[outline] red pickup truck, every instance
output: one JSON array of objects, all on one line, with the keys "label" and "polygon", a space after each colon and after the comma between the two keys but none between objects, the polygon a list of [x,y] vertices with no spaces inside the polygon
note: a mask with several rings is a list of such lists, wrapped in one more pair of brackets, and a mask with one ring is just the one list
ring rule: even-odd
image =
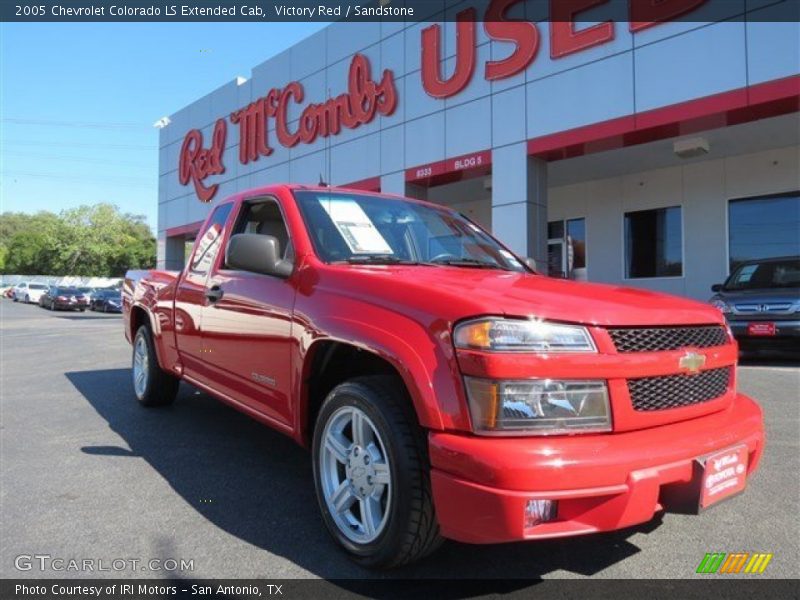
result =
[{"label": "red pickup truck", "polygon": [[398,566],[431,553],[443,538],[478,544],[558,537],[612,530],[646,522],[661,510],[701,511],[743,490],[763,453],[764,437],[761,407],[736,389],[737,346],[718,309],[689,300],[640,290],[554,279],[539,275],[478,225],[446,207],[406,198],[335,188],[277,184],[239,194],[215,206],[201,230],[182,273],[154,270],[127,273],[123,295],[125,334],[133,346],[133,388],[141,405],[171,404],[182,379],[311,448],[316,492],[324,521],[332,536],[361,564],[376,567]]}]

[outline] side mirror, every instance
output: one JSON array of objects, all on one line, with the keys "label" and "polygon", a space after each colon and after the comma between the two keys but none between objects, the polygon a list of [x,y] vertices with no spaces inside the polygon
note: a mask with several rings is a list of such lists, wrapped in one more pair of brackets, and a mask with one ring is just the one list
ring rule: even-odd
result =
[{"label": "side mirror", "polygon": [[243,233],[234,235],[230,239],[226,250],[225,261],[228,267],[236,269],[286,278],[292,273],[293,264],[280,258],[280,245],[277,239],[273,236],[258,234]]},{"label": "side mirror", "polygon": [[723,284],[713,284],[711,287],[711,291],[716,293],[722,291],[723,287]]}]

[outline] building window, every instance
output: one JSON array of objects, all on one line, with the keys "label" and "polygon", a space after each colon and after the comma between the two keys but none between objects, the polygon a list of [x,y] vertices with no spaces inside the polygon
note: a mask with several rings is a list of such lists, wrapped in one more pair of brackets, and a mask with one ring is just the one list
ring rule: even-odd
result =
[{"label": "building window", "polygon": [[625,277],[630,279],[664,277],[677,277],[683,275],[683,263],[681,207],[672,207],[631,212],[625,213]]},{"label": "building window", "polygon": [[735,200],[729,201],[729,265],[731,273],[740,263],[750,260],[800,255],[800,192]]},{"label": "building window", "polygon": [[586,227],[584,218],[572,219],[567,221],[567,241],[569,246],[571,246],[573,255],[572,266],[573,269],[581,269],[586,268]]},{"label": "building window", "polygon": [[576,270],[584,270],[586,266],[586,226],[584,217],[573,219],[548,222],[548,274],[554,277],[585,278],[585,272],[576,273]]}]

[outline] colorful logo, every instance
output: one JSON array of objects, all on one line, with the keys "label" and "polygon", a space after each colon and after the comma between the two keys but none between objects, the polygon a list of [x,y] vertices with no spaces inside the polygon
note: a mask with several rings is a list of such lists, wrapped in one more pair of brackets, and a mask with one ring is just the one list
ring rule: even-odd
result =
[{"label": "colorful logo", "polygon": [[704,574],[716,573],[721,574],[729,574],[748,573],[759,574],[764,572],[767,566],[773,557],[773,553],[723,553],[707,553],[697,568],[696,572]]}]

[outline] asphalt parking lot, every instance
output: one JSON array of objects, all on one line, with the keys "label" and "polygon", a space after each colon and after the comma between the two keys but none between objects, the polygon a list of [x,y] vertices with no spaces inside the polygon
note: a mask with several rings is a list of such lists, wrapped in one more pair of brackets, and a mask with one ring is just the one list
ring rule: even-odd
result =
[{"label": "asphalt parking lot", "polygon": [[[334,545],[324,529],[313,494],[309,454],[289,440],[183,384],[177,403],[167,409],[145,410],[136,405],[129,381],[130,348],[124,340],[120,315],[52,312],[2,299],[0,303],[0,398],[0,495],[1,509],[0,577],[108,577],[355,578],[376,576],[352,564]],[[800,365],[779,361],[750,363],[739,370],[740,389],[762,401],[766,416],[768,444],[762,465],[746,493],[699,516],[667,514],[646,525],[614,533],[543,542],[479,547],[448,543],[427,561],[379,577],[420,577],[565,578],[591,576],[614,578],[692,578],[705,552],[770,552],[775,554],[763,577],[800,578]],[[15,568],[16,557],[36,554],[67,559],[102,559],[107,566],[116,559],[193,561],[193,568],[168,572],[141,567],[95,573]]]}]

